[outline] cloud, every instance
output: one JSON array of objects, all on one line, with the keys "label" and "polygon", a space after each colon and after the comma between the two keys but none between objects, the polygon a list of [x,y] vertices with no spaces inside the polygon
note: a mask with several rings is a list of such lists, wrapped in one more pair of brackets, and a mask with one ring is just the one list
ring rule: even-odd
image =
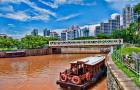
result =
[{"label": "cloud", "polygon": [[55,3],[60,4],[79,4],[83,2],[83,0],[54,0]]},{"label": "cloud", "polygon": [[52,2],[45,1],[43,0],[39,0],[39,1],[47,6],[51,7],[52,8],[58,8],[60,5],[67,4],[79,5],[84,6],[91,6],[96,5],[96,2],[95,1],[90,3],[83,2],[85,1],[83,0],[55,0]]},{"label": "cloud", "polygon": [[56,13],[53,12],[49,10],[42,8],[38,7],[35,3],[31,2],[32,1],[23,0],[23,3],[27,4],[29,6],[39,13],[42,14],[48,14],[56,17]]},{"label": "cloud", "polygon": [[134,1],[132,0],[104,0],[107,2],[115,2],[126,1],[124,2],[129,1]]},{"label": "cloud", "polygon": [[96,2],[94,1],[90,3],[83,2],[85,1],[83,0],[54,0],[54,3],[61,5],[62,4],[72,4],[86,6],[91,6],[96,5]]},{"label": "cloud", "polygon": [[[1,12],[2,11],[4,12],[0,13],[0,17],[8,18],[17,20],[21,21],[34,20],[40,20],[44,21],[49,20],[50,15],[55,17],[57,16],[56,13],[53,12],[44,8],[39,7],[33,2],[29,0],[3,0],[0,2],[6,5],[4,7],[0,8]],[[29,6],[30,8],[29,7],[27,11],[27,9],[23,11],[20,10],[16,8],[15,11],[12,5],[10,4],[21,4],[23,3]],[[6,6],[7,4],[10,6]],[[34,13],[35,12],[37,13]]]},{"label": "cloud", "polygon": [[118,13],[113,13],[111,16],[112,20],[113,18],[114,20],[116,15],[120,15],[120,25],[123,25],[123,19],[122,15],[121,15]]},{"label": "cloud", "polygon": [[126,5],[131,4],[129,5],[134,5],[138,3],[140,1],[138,0],[104,0],[108,3],[109,3],[112,8],[117,10],[122,11],[122,10],[125,6]]},{"label": "cloud", "polygon": [[[3,13],[0,13],[0,17],[8,18],[17,20],[21,21],[34,20],[40,20],[44,21],[49,20],[50,16],[52,16],[56,18],[58,18],[57,14],[54,12],[48,9],[40,7],[34,2],[30,0],[1,0],[1,3],[4,4],[5,4],[5,6],[0,8],[0,11],[5,11],[3,12],[5,13],[1,12]],[[86,3],[85,4],[84,0],[55,0],[52,2],[50,2],[42,0],[37,0],[40,2],[52,8],[58,8],[60,5],[65,4],[72,4],[85,6],[85,5],[87,6],[96,5],[96,2]],[[21,10],[16,8],[14,9],[12,5],[19,4],[19,5],[22,4],[23,4],[23,3],[29,6],[30,8],[29,7],[27,11],[27,8],[25,11],[21,11]],[[56,21],[60,21],[70,19],[75,17],[79,15],[76,14],[72,15],[66,16],[56,20]],[[7,5],[9,6],[6,6]],[[33,13],[34,12],[36,13]]]},{"label": "cloud", "polygon": [[78,14],[73,14],[59,18],[55,21],[62,21],[66,20],[71,19],[80,15],[80,13],[76,13]]},{"label": "cloud", "polygon": [[14,10],[13,6],[9,5],[7,6],[1,6],[0,11],[11,12],[15,11]]},{"label": "cloud", "polygon": [[39,0],[39,1],[47,6],[50,6],[52,8],[58,8],[58,5],[55,3],[48,2],[41,0]]},{"label": "cloud", "polygon": [[35,10],[36,11],[37,11],[41,14],[48,14],[53,16],[56,17],[56,13],[53,12],[49,10],[42,8],[38,7],[35,3],[31,2],[23,2],[25,3]]},{"label": "cloud", "polygon": [[111,16],[112,19],[115,19],[116,15],[121,15],[118,13],[113,13]]},{"label": "cloud", "polygon": [[7,24],[9,27],[15,27],[15,25],[11,23]]},{"label": "cloud", "polygon": [[95,30],[96,26],[100,26],[100,24],[89,24],[91,25],[86,25],[79,27],[82,29],[86,27],[89,28],[90,34],[90,36],[94,36],[95,34]]},{"label": "cloud", "polygon": [[37,15],[32,17],[31,16],[31,20],[37,20],[48,21],[49,19],[49,15]]},{"label": "cloud", "polygon": [[29,16],[25,13],[21,11],[18,12],[10,13],[4,14],[0,14],[0,17],[8,18],[17,20],[21,21],[25,21],[29,19],[31,17]]}]

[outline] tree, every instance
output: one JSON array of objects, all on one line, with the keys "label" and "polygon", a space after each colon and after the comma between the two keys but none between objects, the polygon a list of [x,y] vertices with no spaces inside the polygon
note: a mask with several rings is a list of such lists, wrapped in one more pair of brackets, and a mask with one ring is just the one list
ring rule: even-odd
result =
[{"label": "tree", "polygon": [[37,35],[39,36],[26,35],[25,37],[21,39],[21,48],[29,49],[42,48],[47,44],[50,42],[48,41],[54,40],[58,40],[56,38],[50,37],[45,37],[41,36]]},{"label": "tree", "polygon": [[95,39],[95,37],[91,36],[87,36],[89,37],[80,37],[73,40],[86,40],[91,39]]},{"label": "tree", "polygon": [[0,37],[0,48],[4,48],[2,49],[8,48],[6,49],[16,48],[17,46],[18,40],[8,37],[4,38],[6,37]]},{"label": "tree", "polygon": [[107,39],[111,38],[111,35],[107,35],[103,33],[99,33],[101,34],[97,34],[96,37],[98,39]]},{"label": "tree", "polygon": [[134,10],[135,12],[140,14],[140,4],[139,2],[136,6],[135,4]]}]

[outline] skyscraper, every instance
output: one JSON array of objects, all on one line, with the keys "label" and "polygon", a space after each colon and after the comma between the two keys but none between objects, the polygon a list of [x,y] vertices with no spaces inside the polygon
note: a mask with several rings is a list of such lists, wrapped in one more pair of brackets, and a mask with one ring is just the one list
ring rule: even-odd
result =
[{"label": "skyscraper", "polygon": [[96,26],[95,29],[96,35],[100,33],[102,33],[107,34],[107,35],[112,33],[114,30],[119,29],[120,29],[120,15],[115,15],[115,17],[108,20],[109,21],[105,23],[103,22],[100,23],[100,26]]},{"label": "skyscraper", "polygon": [[111,29],[110,25],[111,27],[110,23],[101,23],[101,31],[105,34],[110,34],[111,33]]},{"label": "skyscraper", "polygon": [[68,28],[68,29],[61,32],[61,39],[64,40],[70,40],[81,37],[85,37],[89,36],[89,28],[84,28],[82,29],[78,26],[73,25],[72,27]]},{"label": "skyscraper", "polygon": [[32,30],[31,35],[36,36],[38,35],[38,29],[33,29],[33,32]]},{"label": "skyscraper", "polygon": [[79,33],[80,29],[79,26],[74,26],[74,25],[68,29],[67,34],[67,39],[70,40],[77,38],[81,37],[80,36],[80,31]]},{"label": "skyscraper", "polygon": [[81,30],[81,36],[79,37],[88,37],[89,35],[89,29],[90,28],[86,27],[82,29]]},{"label": "skyscraper", "polygon": [[61,40],[68,40],[67,35],[68,30],[63,30],[61,33]]},{"label": "skyscraper", "polygon": [[134,12],[133,7],[130,6],[132,5],[127,5],[123,10],[123,22],[124,28],[128,27],[130,23],[133,23],[134,21]]},{"label": "skyscraper", "polygon": [[46,29],[44,29],[44,36],[50,36],[50,29],[49,31],[46,27]]},{"label": "skyscraper", "polygon": [[103,33],[101,30],[101,26],[96,26],[95,29],[95,35],[100,34],[98,33]]},{"label": "skyscraper", "polygon": [[54,31],[55,32],[50,32],[50,36],[52,37],[59,38],[59,37],[58,33]]}]

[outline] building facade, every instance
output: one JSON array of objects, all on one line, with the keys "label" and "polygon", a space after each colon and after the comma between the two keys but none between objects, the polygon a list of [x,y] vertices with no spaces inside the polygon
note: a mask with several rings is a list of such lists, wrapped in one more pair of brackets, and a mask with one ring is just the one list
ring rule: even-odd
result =
[{"label": "building facade", "polygon": [[134,13],[133,7],[130,6],[132,5],[127,5],[123,10],[123,25],[124,27],[128,27],[130,23],[133,23],[134,21],[133,17]]},{"label": "building facade", "polygon": [[100,26],[96,26],[95,29],[95,33],[96,35],[100,33],[103,33],[107,35],[111,34],[114,30],[120,29],[120,15],[116,15],[112,20],[112,18],[107,21],[109,22],[106,23],[102,22],[101,21]]},{"label": "building facade", "polygon": [[98,33],[103,33],[101,30],[101,26],[96,26],[95,29],[95,35],[100,34]]},{"label": "building facade", "polygon": [[55,32],[50,32],[50,37],[52,37],[59,38],[59,37],[58,33],[54,31]]},{"label": "building facade", "polygon": [[43,32],[44,36],[50,36],[50,29],[49,31],[46,27],[46,29],[44,29],[44,34]]},{"label": "building facade", "polygon": [[33,32],[32,30],[31,35],[36,36],[38,35],[38,29],[33,29]]},{"label": "building facade", "polygon": [[123,10],[123,27],[126,28],[132,23],[136,21],[137,21],[137,20],[140,15],[139,14],[134,12],[134,7],[130,5],[126,5],[125,9],[124,7]]},{"label": "building facade", "polygon": [[90,28],[86,27],[80,30],[80,35],[79,33],[80,37],[88,37],[89,35],[89,29]]},{"label": "building facade", "polygon": [[63,30],[61,33],[61,40],[68,40],[67,35],[68,30]]},{"label": "building facade", "polygon": [[82,29],[78,26],[73,26],[69,28],[67,29],[69,30],[65,30],[61,32],[61,40],[70,40],[81,37],[88,37],[89,35],[89,28],[84,28]]}]

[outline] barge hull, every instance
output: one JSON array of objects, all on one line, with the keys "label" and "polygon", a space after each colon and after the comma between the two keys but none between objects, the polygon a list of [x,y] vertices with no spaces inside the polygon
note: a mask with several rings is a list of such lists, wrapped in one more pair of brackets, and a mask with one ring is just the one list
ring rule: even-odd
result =
[{"label": "barge hull", "polygon": [[89,86],[93,83],[91,82],[86,82],[85,84],[81,85],[77,85],[70,83],[63,82],[59,80],[55,83],[60,85],[60,87],[71,90],[86,90],[88,86]]}]

